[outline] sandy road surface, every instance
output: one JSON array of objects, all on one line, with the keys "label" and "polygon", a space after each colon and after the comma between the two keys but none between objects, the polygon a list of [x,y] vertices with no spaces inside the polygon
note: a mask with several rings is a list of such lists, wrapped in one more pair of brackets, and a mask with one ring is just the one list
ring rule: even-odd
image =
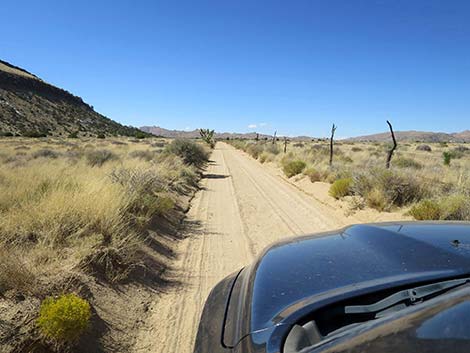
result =
[{"label": "sandy road surface", "polygon": [[197,229],[178,245],[178,258],[174,264],[172,276],[182,284],[169,289],[155,298],[147,324],[137,341],[136,352],[187,353],[192,352],[199,319],[205,299],[213,286],[221,279],[247,264],[265,247],[274,241],[290,236],[333,229],[340,227],[350,222],[343,216],[300,191],[277,175],[275,170],[262,165],[245,154],[224,143],[218,143],[211,157],[212,161],[202,182],[203,189],[195,197],[188,215],[188,221],[198,225]]}]

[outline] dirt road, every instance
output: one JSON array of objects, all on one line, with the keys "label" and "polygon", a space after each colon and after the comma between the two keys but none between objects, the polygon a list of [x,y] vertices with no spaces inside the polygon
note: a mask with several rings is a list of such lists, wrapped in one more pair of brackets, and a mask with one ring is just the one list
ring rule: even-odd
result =
[{"label": "dirt road", "polygon": [[270,243],[286,237],[338,228],[351,222],[339,213],[302,192],[276,174],[276,170],[262,165],[245,154],[224,143],[218,143],[213,153],[211,163],[202,182],[203,189],[196,196],[188,213],[188,221],[200,227],[178,245],[178,257],[171,276],[182,284],[171,288],[165,293],[159,294],[151,308],[150,318],[137,341],[136,352],[191,353],[203,304],[211,288],[221,279],[247,264]]}]

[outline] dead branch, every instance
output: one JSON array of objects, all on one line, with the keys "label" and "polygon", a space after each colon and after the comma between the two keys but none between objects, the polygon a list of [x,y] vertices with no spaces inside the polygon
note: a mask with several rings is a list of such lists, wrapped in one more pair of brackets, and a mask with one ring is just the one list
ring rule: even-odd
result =
[{"label": "dead branch", "polygon": [[390,122],[387,119],[387,124],[388,124],[390,129],[391,135],[393,141],[393,145],[391,149],[389,150],[386,162],[386,168],[389,169],[390,167],[390,163],[394,152],[397,146],[397,144],[394,133],[393,128]]}]

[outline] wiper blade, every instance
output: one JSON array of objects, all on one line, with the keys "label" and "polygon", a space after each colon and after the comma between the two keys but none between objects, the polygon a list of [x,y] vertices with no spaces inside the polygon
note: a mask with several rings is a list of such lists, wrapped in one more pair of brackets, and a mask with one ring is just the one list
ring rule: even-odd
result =
[{"label": "wiper blade", "polygon": [[422,299],[428,296],[460,286],[470,282],[470,278],[452,280],[435,283],[401,291],[391,295],[375,303],[368,305],[363,305],[345,306],[344,310],[346,314],[376,313],[388,308],[396,304],[407,300],[412,303]]}]

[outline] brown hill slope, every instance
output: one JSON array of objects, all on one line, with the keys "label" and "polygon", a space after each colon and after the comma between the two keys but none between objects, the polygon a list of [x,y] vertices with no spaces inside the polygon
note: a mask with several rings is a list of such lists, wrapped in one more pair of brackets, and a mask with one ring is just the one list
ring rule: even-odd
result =
[{"label": "brown hill slope", "polygon": [[81,135],[90,135],[94,136],[99,134],[132,136],[142,133],[136,128],[124,126],[94,111],[93,107],[87,104],[79,97],[73,95],[67,91],[56,87],[43,81],[27,71],[0,60],[0,134],[6,135],[39,136],[43,135],[64,136],[77,132]]}]

